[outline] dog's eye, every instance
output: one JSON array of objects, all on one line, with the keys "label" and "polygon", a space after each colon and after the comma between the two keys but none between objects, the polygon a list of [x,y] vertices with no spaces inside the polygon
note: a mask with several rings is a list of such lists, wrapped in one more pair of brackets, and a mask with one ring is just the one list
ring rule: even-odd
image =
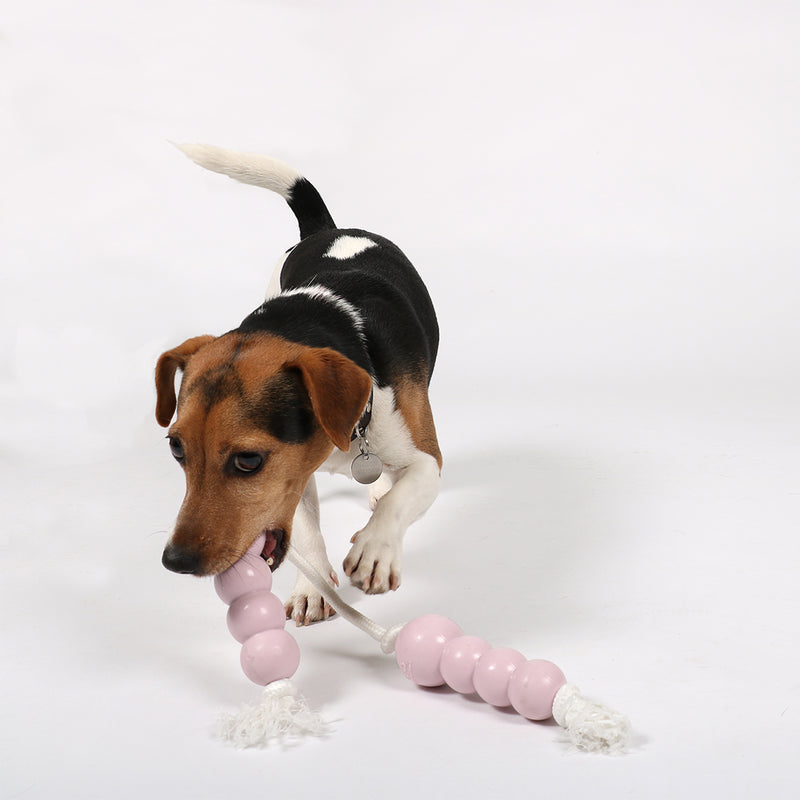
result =
[{"label": "dog's eye", "polygon": [[242,474],[252,474],[260,470],[264,463],[264,459],[263,454],[251,452],[247,452],[234,455],[231,462],[235,472]]},{"label": "dog's eye", "polygon": [[185,454],[183,446],[180,440],[174,437],[169,437],[169,444],[172,455],[179,462],[183,462],[185,458]]}]

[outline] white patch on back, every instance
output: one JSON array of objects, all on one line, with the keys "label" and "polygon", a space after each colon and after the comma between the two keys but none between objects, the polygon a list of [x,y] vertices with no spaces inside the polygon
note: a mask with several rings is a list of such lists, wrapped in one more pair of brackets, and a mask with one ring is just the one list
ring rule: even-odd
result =
[{"label": "white patch on back", "polygon": [[368,249],[378,246],[377,243],[366,237],[358,237],[347,235],[342,235],[335,240],[324,255],[324,257],[335,258],[339,260],[345,260],[358,255]]},{"label": "white patch on back", "polygon": [[281,291],[279,297],[286,297],[298,295],[304,295],[310,298],[322,300],[335,306],[349,316],[359,335],[363,338],[363,318],[355,306],[326,287],[318,284]]}]

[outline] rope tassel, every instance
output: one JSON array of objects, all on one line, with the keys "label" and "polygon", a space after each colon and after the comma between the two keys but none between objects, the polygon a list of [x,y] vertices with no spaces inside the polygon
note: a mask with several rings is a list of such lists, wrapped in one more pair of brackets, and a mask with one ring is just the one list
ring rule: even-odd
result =
[{"label": "rope tassel", "polygon": [[[478,637],[465,635],[454,621],[439,615],[425,615],[405,624],[386,629],[345,603],[302,555],[290,547],[287,557],[311,582],[338,614],[379,642],[384,653],[394,653],[403,675],[418,685],[428,687],[447,685],[461,694],[475,694],[496,707],[511,707],[529,720],[553,719],[565,729],[572,744],[581,750],[614,754],[625,752],[631,736],[631,725],[625,716],[594,701],[587,700],[554,663],[539,659],[529,660],[512,648],[495,648]],[[281,602],[271,593],[272,574],[260,555],[264,543],[260,537],[239,562],[215,578],[215,587],[221,599],[229,604],[228,628],[242,645],[241,666],[251,680],[267,687],[260,705],[242,708],[238,714],[225,716],[219,728],[222,738],[241,747],[264,746],[274,741],[328,733],[328,726],[296,692],[289,681],[299,665],[299,647],[284,629],[285,616]]]},{"label": "rope tassel", "polygon": [[611,754],[623,754],[627,748],[631,735],[631,726],[629,720],[622,714],[601,704],[582,697],[579,689],[575,685],[567,683],[556,694],[553,704],[553,718],[567,732],[571,742],[580,749]]},{"label": "rope tassel", "polygon": [[310,736],[323,736],[330,732],[330,725],[317,713],[310,709],[306,700],[288,679],[282,679],[269,684],[265,689],[260,702],[253,706],[244,705],[237,713],[222,715],[217,730],[221,738],[239,748],[265,747],[274,742],[283,744]]}]

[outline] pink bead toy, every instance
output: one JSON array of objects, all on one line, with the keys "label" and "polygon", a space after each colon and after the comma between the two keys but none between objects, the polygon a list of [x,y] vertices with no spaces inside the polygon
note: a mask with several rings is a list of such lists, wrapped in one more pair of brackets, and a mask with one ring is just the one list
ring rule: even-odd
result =
[{"label": "pink bead toy", "polygon": [[266,538],[262,535],[254,543],[240,561],[215,577],[214,582],[218,596],[229,605],[227,617],[228,628],[236,640],[242,644],[241,665],[246,676],[255,683],[265,686],[275,681],[291,678],[298,668],[300,659],[299,649],[293,637],[284,630],[286,618],[283,604],[278,597],[271,593],[272,575],[269,567],[260,555]]},{"label": "pink bead toy", "polygon": [[497,648],[489,651],[480,658],[474,669],[473,680],[476,692],[485,702],[497,707],[507,707],[511,705],[508,688],[511,675],[519,665],[525,662],[525,657],[517,651],[510,648]]},{"label": "pink bead toy", "polygon": [[395,646],[396,660],[406,678],[421,686],[432,687],[446,684],[461,694],[477,693],[485,701],[501,706],[511,705],[521,715],[531,720],[550,719],[556,694],[567,682],[561,670],[552,662],[541,660],[525,661],[524,657],[510,649],[493,650],[488,643],[476,637],[462,635],[461,629],[448,618],[435,615],[427,615],[416,619],[404,626],[397,638]]},{"label": "pink bead toy", "polygon": [[490,650],[490,645],[483,640],[472,636],[461,636],[447,642],[442,653],[440,668],[445,683],[456,691],[463,694],[470,694],[475,693],[474,674],[477,664],[484,654]]},{"label": "pink bead toy", "polygon": [[553,716],[553,704],[556,694],[566,683],[566,678],[556,665],[544,660],[527,661],[513,650],[492,650],[487,642],[472,636],[463,636],[459,627],[448,618],[436,615],[426,615],[406,624],[397,637],[395,652],[398,664],[406,677],[421,686],[440,686],[446,683],[457,692],[468,694],[476,692],[475,675],[485,658],[487,666],[481,669],[479,683],[486,692],[486,698],[478,691],[483,700],[505,706],[510,704],[521,715],[531,720],[545,720]]},{"label": "pink bead toy", "polygon": [[[299,568],[339,614],[378,641],[386,654],[393,653],[404,676],[421,687],[448,686],[460,694],[476,695],[494,707],[511,707],[528,720],[539,721],[553,717],[568,733],[573,744],[582,749],[611,753],[623,752],[630,737],[630,723],[623,715],[584,698],[553,662],[539,659],[529,660],[511,648],[493,648],[485,640],[464,634],[459,626],[447,617],[429,614],[386,630],[342,601],[321,575],[292,547],[286,556]],[[271,739],[326,732],[326,725],[307,705],[288,682],[299,666],[300,654],[295,639],[284,630],[285,614],[281,601],[271,593],[272,574],[261,556],[264,540],[259,538],[240,561],[215,578],[215,587],[220,598],[229,605],[227,627],[241,645],[241,667],[250,680],[267,688],[261,706],[247,708],[223,721],[222,736],[241,746],[266,745]]]}]

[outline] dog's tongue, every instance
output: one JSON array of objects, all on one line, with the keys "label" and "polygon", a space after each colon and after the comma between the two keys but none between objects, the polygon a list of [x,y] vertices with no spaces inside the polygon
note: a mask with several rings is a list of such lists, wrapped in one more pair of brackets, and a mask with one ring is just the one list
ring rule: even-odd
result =
[{"label": "dog's tongue", "polygon": [[[248,549],[244,557],[251,555],[254,556],[261,556],[267,544],[266,542],[267,538],[266,534],[262,533],[253,543]],[[274,539],[270,546],[273,550],[275,546]]]},{"label": "dog's tongue", "polygon": [[265,541],[261,550],[261,555],[264,559],[268,559],[273,553],[277,545],[277,539],[270,531],[265,537]]},{"label": "dog's tongue", "polygon": [[285,555],[285,532],[281,529],[267,530],[256,539],[245,554],[244,558],[253,557],[261,558],[269,562],[272,569],[277,568]]}]

